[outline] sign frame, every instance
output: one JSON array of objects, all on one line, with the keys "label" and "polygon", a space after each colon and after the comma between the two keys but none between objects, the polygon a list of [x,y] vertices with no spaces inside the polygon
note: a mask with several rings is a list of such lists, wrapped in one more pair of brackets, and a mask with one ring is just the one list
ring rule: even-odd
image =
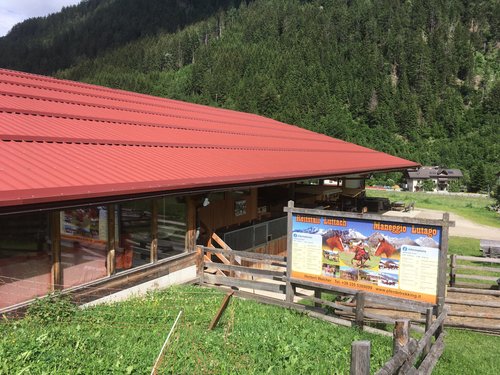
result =
[{"label": "sign frame", "polygon": [[[317,209],[296,208],[293,201],[288,201],[288,207],[284,207],[284,212],[287,212],[288,218],[287,222],[288,226],[287,231],[287,293],[286,298],[288,302],[293,302],[295,286],[314,287],[320,289],[336,290],[340,292],[354,294],[364,290],[342,286],[338,286],[318,281],[313,281],[292,277],[292,266],[293,256],[292,252],[293,240],[292,235],[293,233],[294,215],[300,214],[305,216],[309,215],[323,218],[348,219],[356,219],[360,221],[375,221],[405,225],[411,224],[425,226],[440,227],[440,233],[437,277],[436,284],[436,302],[431,304],[435,307],[438,314],[443,310],[446,291],[446,280],[449,226],[454,226],[454,222],[449,221],[449,213],[443,213],[443,220],[424,219],[420,219],[405,217],[385,216],[376,214],[358,213]],[[430,303],[420,301],[402,296],[397,297],[369,291],[363,291],[371,294],[398,301],[410,301],[417,304],[428,305]]]}]

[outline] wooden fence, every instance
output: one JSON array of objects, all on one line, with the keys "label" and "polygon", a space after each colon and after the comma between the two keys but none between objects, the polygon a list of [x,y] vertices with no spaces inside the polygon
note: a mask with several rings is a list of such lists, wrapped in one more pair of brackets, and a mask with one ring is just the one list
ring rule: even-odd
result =
[{"label": "wooden fence", "polygon": [[456,255],[454,254],[450,256],[449,271],[449,287],[456,287],[479,288],[485,288],[489,289],[498,287],[498,281],[500,278],[500,259],[496,258],[490,258]]},{"label": "wooden fence", "polygon": [[[333,286],[323,285],[320,289],[316,283],[309,283],[303,280],[298,281],[287,278],[286,257],[245,251],[234,251],[221,242],[222,248],[198,246],[198,275],[200,284],[213,287],[233,288],[235,295],[302,311],[312,317],[345,326],[356,326],[365,331],[387,335],[392,335],[388,332],[369,325],[374,322],[378,323],[395,324],[395,333],[394,356],[379,370],[378,374],[429,374],[443,351],[443,323],[449,311],[443,311],[433,322],[434,312],[438,310],[438,306],[409,301],[402,303],[400,299],[372,294]],[[370,344],[355,342],[352,351],[351,374],[369,374]],[[421,323],[425,325],[411,324],[409,319],[401,320],[372,311],[378,308],[417,314],[412,323]],[[418,341],[410,337],[410,329],[424,336]],[[309,302],[309,304],[300,304],[295,302],[295,298]],[[294,297],[291,302],[284,297],[290,295]],[[254,294],[257,289],[261,294]],[[418,369],[414,366],[420,362]],[[307,289],[313,293],[307,294]],[[431,341],[436,336],[435,343]],[[407,337],[406,341],[400,337]],[[401,323],[404,328],[400,329]]]},{"label": "wooden fence", "polygon": [[[444,340],[445,334],[443,330],[443,325],[447,315],[447,309],[445,309],[432,323],[432,310],[428,316],[425,332],[419,341],[410,337],[410,330],[411,324],[409,320],[396,320],[393,334],[393,356],[375,374],[380,375],[405,374],[413,374],[426,375],[431,373],[444,350]],[[370,341],[357,341],[352,343],[351,350],[351,360],[350,375],[366,375],[370,374]],[[435,340],[433,343],[433,336]]]}]

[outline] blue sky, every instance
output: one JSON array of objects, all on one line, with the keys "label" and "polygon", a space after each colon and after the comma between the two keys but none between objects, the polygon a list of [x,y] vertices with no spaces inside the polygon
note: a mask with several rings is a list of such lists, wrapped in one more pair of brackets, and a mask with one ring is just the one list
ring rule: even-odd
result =
[{"label": "blue sky", "polygon": [[29,18],[43,16],[57,12],[64,6],[73,5],[78,3],[82,0],[0,0],[0,36],[4,36],[17,23]]}]

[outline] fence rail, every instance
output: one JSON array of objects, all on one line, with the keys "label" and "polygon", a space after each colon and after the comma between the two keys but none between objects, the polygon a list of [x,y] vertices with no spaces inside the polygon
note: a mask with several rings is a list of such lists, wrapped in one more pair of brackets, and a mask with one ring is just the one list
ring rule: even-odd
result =
[{"label": "fence rail", "polygon": [[[444,350],[444,335],[443,328],[444,322],[447,316],[448,310],[445,308],[441,314],[432,322],[432,313],[430,310],[427,321],[427,327],[423,336],[418,341],[410,336],[410,329],[411,325],[410,320],[396,320],[393,335],[393,356],[377,371],[376,375],[409,374],[413,374],[426,375],[431,373]],[[352,343],[351,354],[351,375],[366,375],[370,374],[370,367],[369,363],[370,353],[370,344],[364,341]],[[432,343],[433,336],[437,339]]]},{"label": "fence rail", "polygon": [[486,288],[490,289],[497,287],[500,280],[500,259],[496,258],[490,258],[456,255],[454,254],[450,256],[449,271],[449,287],[457,287]]}]

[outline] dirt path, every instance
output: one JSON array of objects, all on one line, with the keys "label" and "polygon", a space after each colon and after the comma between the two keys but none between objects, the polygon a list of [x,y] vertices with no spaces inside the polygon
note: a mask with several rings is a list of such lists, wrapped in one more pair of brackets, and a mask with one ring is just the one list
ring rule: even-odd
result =
[{"label": "dirt path", "polygon": [[[456,214],[450,212],[450,220],[455,222],[455,227],[450,227],[450,236],[468,237],[470,238],[494,240],[500,240],[500,229],[497,228],[475,223]],[[383,214],[389,216],[410,217],[430,219],[442,219],[443,211],[419,208],[409,212],[390,211]]]}]

